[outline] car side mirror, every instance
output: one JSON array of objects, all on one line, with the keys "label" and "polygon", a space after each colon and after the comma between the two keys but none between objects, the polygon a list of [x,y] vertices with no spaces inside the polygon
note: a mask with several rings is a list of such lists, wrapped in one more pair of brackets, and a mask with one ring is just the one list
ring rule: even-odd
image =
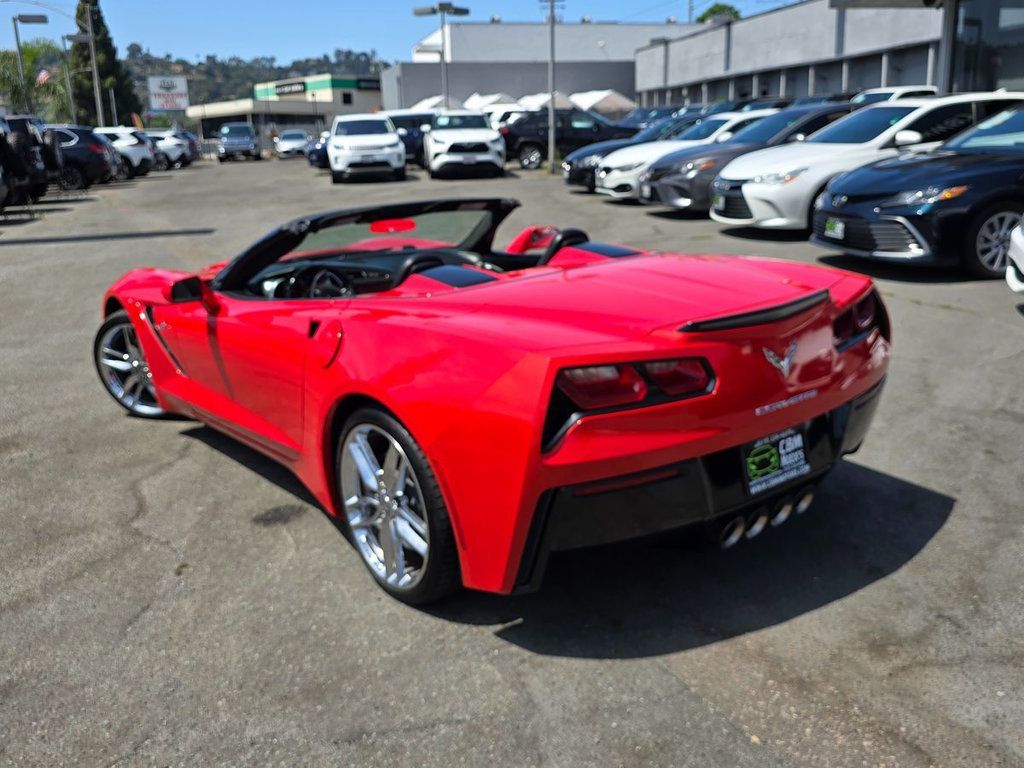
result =
[{"label": "car side mirror", "polygon": [[733,134],[731,131],[724,131],[717,136],[716,141],[718,143],[722,143],[732,138]]},{"label": "car side mirror", "polygon": [[177,281],[166,287],[164,291],[164,298],[171,303],[186,303],[196,301],[202,302],[203,306],[210,311],[214,311],[219,305],[216,296],[209,286],[195,274]]},{"label": "car side mirror", "polygon": [[806,135],[802,133],[798,133],[791,136],[788,140],[789,143],[795,143],[804,142],[806,139]]},{"label": "car side mirror", "polygon": [[430,124],[421,124],[420,127],[421,132],[425,133],[430,132],[431,128]]},{"label": "car side mirror", "polygon": [[897,132],[894,138],[894,143],[896,147],[903,147],[923,143],[924,138],[920,132],[911,130],[902,130]]},{"label": "car side mirror", "polygon": [[399,127],[398,129],[397,127],[397,134],[402,137],[404,137],[408,135],[408,131],[407,129],[403,127]]}]

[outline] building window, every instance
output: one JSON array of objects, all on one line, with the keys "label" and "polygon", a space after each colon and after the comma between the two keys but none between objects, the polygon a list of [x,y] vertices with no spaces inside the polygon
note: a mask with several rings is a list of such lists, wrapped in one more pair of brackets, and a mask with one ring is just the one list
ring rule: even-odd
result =
[{"label": "building window", "polygon": [[1014,90],[1024,87],[1024,56],[1021,52],[1024,41],[1024,0],[959,0],[955,7],[955,34],[953,55],[951,91],[958,92],[993,90],[1002,87]]},{"label": "building window", "polygon": [[352,94],[349,92],[342,92],[342,103],[346,105],[351,105],[353,102]]}]

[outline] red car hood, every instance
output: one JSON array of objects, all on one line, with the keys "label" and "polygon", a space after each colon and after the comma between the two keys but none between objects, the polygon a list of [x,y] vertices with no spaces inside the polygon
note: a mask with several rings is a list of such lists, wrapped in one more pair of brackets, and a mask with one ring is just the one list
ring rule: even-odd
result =
[{"label": "red car hood", "polygon": [[[857,284],[849,292],[858,292],[869,283],[868,279],[836,270],[777,260],[730,256],[653,254],[611,260],[587,266],[546,272],[482,286],[479,291],[465,291],[449,298],[454,303],[467,302],[482,308],[484,313],[514,316],[514,332],[524,338],[534,331],[538,347],[566,343],[593,343],[642,337],[663,328],[674,330],[688,322],[732,315],[777,306],[833,286],[849,278]],[[560,326],[573,338],[558,337],[545,330]],[[473,315],[479,323],[480,311]],[[536,321],[535,331],[529,328]]]}]

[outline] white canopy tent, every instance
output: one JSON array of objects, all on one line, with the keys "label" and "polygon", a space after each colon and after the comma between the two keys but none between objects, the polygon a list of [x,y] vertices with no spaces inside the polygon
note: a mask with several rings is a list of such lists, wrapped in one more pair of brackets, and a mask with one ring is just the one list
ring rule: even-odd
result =
[{"label": "white canopy tent", "polygon": [[596,112],[603,115],[619,117],[626,114],[637,106],[635,101],[612,89],[579,92],[571,94],[569,98],[576,107],[584,110]]},{"label": "white canopy tent", "polygon": [[[423,110],[444,109],[444,100],[442,95],[437,95],[422,99],[410,108],[412,110]],[[463,109],[463,102],[457,98],[449,97],[449,108],[454,109]]]},{"label": "white canopy tent", "polygon": [[470,109],[479,110],[491,105],[504,103],[515,102],[515,98],[505,93],[500,92],[487,94],[474,93],[465,99],[463,103],[465,108]]},{"label": "white canopy tent", "polygon": [[[517,102],[524,108],[530,110],[539,110],[547,107],[549,100],[549,92],[542,92],[521,97]],[[559,91],[554,91],[554,104],[556,109],[571,109],[574,105],[567,96]]]}]

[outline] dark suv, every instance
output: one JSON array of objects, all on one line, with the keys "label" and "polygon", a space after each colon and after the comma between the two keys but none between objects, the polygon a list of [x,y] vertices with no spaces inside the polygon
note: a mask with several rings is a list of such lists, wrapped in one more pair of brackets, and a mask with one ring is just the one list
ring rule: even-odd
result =
[{"label": "dark suv", "polygon": [[43,138],[43,124],[40,118],[34,115],[13,115],[6,118],[10,131],[7,141],[21,166],[15,174],[21,177],[20,190],[23,196],[34,202],[45,196],[50,178],[56,180],[59,176],[61,165],[61,157],[60,148],[53,143],[47,144]]},{"label": "dark suv", "polygon": [[[596,114],[576,109],[556,111],[555,144],[559,154],[563,156],[576,149],[599,141],[632,137],[637,131],[637,127],[610,123]],[[506,157],[516,157],[523,169],[534,169],[540,167],[547,152],[548,142],[548,111],[543,109],[529,114],[500,128],[506,144]]]},{"label": "dark suv", "polygon": [[428,111],[393,110],[382,113],[390,118],[396,128],[401,139],[405,146],[407,162],[411,162],[423,165],[423,135],[421,125],[430,124],[433,118],[433,113]]},{"label": "dark suv", "polygon": [[59,143],[63,156],[63,168],[60,179],[60,184],[63,189],[72,190],[86,189],[93,184],[102,181],[114,173],[111,153],[107,146],[89,127],[62,125],[47,125],[45,135]]}]

